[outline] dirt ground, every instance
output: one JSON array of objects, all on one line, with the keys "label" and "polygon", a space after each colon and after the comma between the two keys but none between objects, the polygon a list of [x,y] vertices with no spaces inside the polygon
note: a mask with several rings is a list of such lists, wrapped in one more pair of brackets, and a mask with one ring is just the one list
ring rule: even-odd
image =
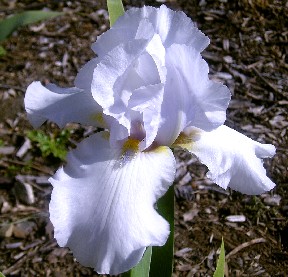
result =
[{"label": "dirt ground", "polygon": [[[277,185],[274,190],[261,196],[253,197],[221,189],[205,178],[206,167],[198,163],[195,158],[181,151],[176,151],[178,167],[175,183],[176,204],[175,225],[175,276],[212,276],[214,271],[222,236],[225,242],[227,266],[225,276],[288,276],[288,178],[287,133],[288,81],[287,50],[288,34],[287,25],[288,3],[282,0],[240,0],[236,1],[222,0],[205,0],[135,1],[124,1],[126,7],[146,5],[160,6],[161,2],[176,10],[183,10],[212,41],[203,54],[210,67],[210,77],[227,84],[233,95],[228,111],[226,124],[260,142],[275,144],[278,153],[271,159],[264,161],[268,174]],[[37,24],[22,28],[1,44],[8,53],[0,58],[0,269],[6,276],[98,276],[93,270],[83,267],[77,263],[68,249],[58,247],[53,237],[53,229],[49,221],[48,210],[51,188],[47,180],[62,162],[60,158],[40,147],[24,112],[23,99],[26,88],[33,80],[40,80],[44,84],[50,82],[63,86],[72,86],[77,71],[93,56],[90,46],[102,32],[108,29],[108,19],[104,1],[31,1],[1,0],[0,5],[0,19],[19,11],[48,8],[52,10],[66,12],[62,16]],[[68,126],[69,130],[64,134],[53,124],[49,123],[41,128],[42,133],[67,147],[71,147],[91,130],[75,125]]]}]

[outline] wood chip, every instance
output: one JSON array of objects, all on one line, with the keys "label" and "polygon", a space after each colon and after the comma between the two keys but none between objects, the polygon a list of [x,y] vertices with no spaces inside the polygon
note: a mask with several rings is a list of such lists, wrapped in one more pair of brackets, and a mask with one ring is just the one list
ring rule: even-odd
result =
[{"label": "wood chip", "polygon": [[35,198],[33,188],[30,184],[27,183],[17,182],[15,184],[14,192],[15,190],[15,195],[17,198],[18,199],[25,204],[30,205],[34,203],[35,202]]},{"label": "wood chip", "polygon": [[191,248],[185,247],[187,248],[184,248],[180,250],[176,251],[174,255],[177,257],[182,257],[187,253],[193,250],[191,249],[193,248]]},{"label": "wood chip", "polygon": [[0,237],[5,238],[11,237],[13,233],[13,224],[9,224],[9,223],[6,225],[7,224],[0,226]]},{"label": "wood chip", "polygon": [[10,243],[5,245],[5,248],[8,249],[14,249],[19,248],[24,244],[21,242],[16,242],[14,243]]},{"label": "wood chip", "polygon": [[226,217],[226,220],[230,222],[244,222],[246,221],[246,217],[243,215],[230,215]]},{"label": "wood chip", "polygon": [[24,143],[19,149],[16,154],[16,155],[18,158],[22,158],[28,151],[31,147],[31,143],[30,139],[26,138]]},{"label": "wood chip", "polygon": [[0,147],[0,155],[12,155],[14,153],[15,149],[15,147],[11,146],[2,146],[4,147]]},{"label": "wood chip", "polygon": [[193,209],[192,209],[189,211],[183,214],[183,218],[185,222],[188,221],[193,221],[194,217],[196,217],[198,215],[199,211],[199,210],[195,208]]},{"label": "wood chip", "polygon": [[36,228],[36,224],[34,222],[30,221],[24,221],[19,223],[18,223],[14,225],[13,232],[14,237],[18,238],[22,238],[23,239],[30,235],[35,228]]},{"label": "wood chip", "polygon": [[279,206],[282,198],[280,195],[275,194],[275,195],[270,196],[269,194],[268,196],[263,199],[265,200],[263,200],[266,205],[271,206]]}]

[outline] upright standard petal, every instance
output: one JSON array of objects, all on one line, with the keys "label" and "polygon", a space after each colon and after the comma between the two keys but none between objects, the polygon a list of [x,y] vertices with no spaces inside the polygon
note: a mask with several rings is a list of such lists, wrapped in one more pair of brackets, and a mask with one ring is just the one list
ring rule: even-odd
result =
[{"label": "upright standard petal", "polygon": [[[128,102],[132,93],[131,91],[123,88],[127,83],[127,77],[130,72],[128,69],[137,59],[145,49],[146,46],[149,41],[145,40],[135,40],[133,43],[129,42],[123,45],[119,45],[106,55],[97,66],[94,71],[91,89],[94,99],[102,106],[104,114],[111,116],[127,129],[127,137],[128,137],[131,125],[129,115],[126,114]],[[131,83],[135,82],[135,78],[130,78],[131,82],[128,82],[131,86]]]},{"label": "upright standard petal", "polygon": [[103,126],[103,121],[98,119],[98,115],[102,113],[102,109],[95,101],[92,96],[92,94],[75,87],[73,88],[60,88],[53,84],[50,84],[45,87],[38,81],[32,83],[28,86],[24,100],[25,108],[28,115],[28,119],[35,128],[41,126],[46,120],[50,120],[56,123],[59,127],[63,127],[68,123],[72,122],[81,123],[85,125],[99,126],[99,127]]},{"label": "upright standard petal", "polygon": [[201,32],[187,15],[181,11],[176,12],[168,8],[164,4],[159,8],[145,6],[141,8],[131,8],[122,16],[118,19],[111,29],[106,32],[99,37],[96,42],[92,45],[92,49],[100,56],[104,55],[120,44],[135,39],[141,32],[144,36],[145,31],[139,32],[137,27],[143,25],[143,26],[152,25],[155,34],[159,34],[165,49],[175,43],[188,45],[193,47],[199,52],[203,51],[209,44],[209,39]]},{"label": "upright standard petal", "polygon": [[185,134],[181,134],[174,144],[187,149],[192,153],[195,154],[203,164],[207,165],[209,171],[206,176],[223,188],[226,189],[228,186],[235,190],[245,194],[254,195],[261,194],[274,188],[275,184],[266,176],[266,172],[264,168],[262,159],[272,157],[275,153],[275,146],[268,144],[262,144],[253,140],[238,132],[224,125],[210,132],[205,132],[199,129],[193,128],[186,130]]},{"label": "upright standard petal", "polygon": [[[106,58],[111,59],[111,64],[113,65],[114,60],[117,61],[121,60],[121,54],[119,51],[119,44],[121,47],[128,44],[131,46],[133,43],[130,42],[136,40],[133,46],[134,54],[138,47],[143,45],[139,45],[139,40],[146,41],[144,45],[146,46],[146,42],[150,41],[154,34],[154,30],[150,23],[145,21],[145,20],[139,24],[135,24],[131,21],[128,29],[122,28],[116,32],[114,32],[114,26],[106,32],[101,35],[97,40],[95,44],[99,46],[96,52],[98,57],[93,59],[86,63],[76,76],[75,83],[76,87],[82,88],[82,89],[90,91],[93,78],[93,73],[99,62],[109,63]],[[128,55],[124,55],[126,56],[122,57],[124,62]],[[118,55],[115,57],[113,57],[113,53]],[[100,40],[103,37],[108,39],[104,39]],[[101,44],[97,41],[101,40]],[[113,52],[112,50],[115,48],[116,48]],[[104,65],[100,65],[101,68]],[[110,52],[112,52],[112,56]]]},{"label": "upright standard petal", "polygon": [[208,74],[209,70],[208,66],[199,53],[194,48],[183,45],[173,45],[167,49],[166,61],[167,71],[167,75],[163,102],[161,108],[161,115],[162,125],[159,129],[156,140],[160,145],[171,145],[181,132],[188,126],[193,126],[202,129],[206,131],[210,131],[218,127],[223,124],[226,118],[226,111],[230,98],[230,93],[227,87],[219,83],[209,80]]},{"label": "upright standard petal", "polygon": [[[164,84],[156,84],[158,85],[153,85],[141,88],[135,91],[130,100],[130,106],[132,110],[139,111],[143,116],[143,121],[140,126],[145,130],[144,138],[140,144],[140,150],[143,150],[149,147],[153,142],[157,134],[159,126],[161,122],[160,112],[161,110],[161,105],[163,97],[164,89]],[[131,135],[137,137],[137,133],[142,130],[135,130],[135,136],[131,131]]]},{"label": "upright standard petal", "polygon": [[58,170],[54,177],[50,179],[53,189],[50,205],[50,217],[55,229],[55,236],[60,246],[68,246],[73,252],[77,260],[85,266],[93,267],[98,273],[117,274],[128,270],[139,262],[147,246],[160,246],[164,244],[169,234],[169,227],[167,222],[155,211],[154,206],[158,198],[165,193],[173,181],[175,172],[175,159],[170,149],[166,147],[159,147],[152,151],[142,152],[137,151],[139,142],[132,140],[128,140],[121,149],[110,149],[107,133],[103,132],[91,136],[80,143],[77,149],[69,153],[67,166]]},{"label": "upright standard petal", "polygon": [[[111,116],[121,125],[126,128],[126,138],[131,137],[142,140],[141,149],[145,149],[149,147],[154,140],[157,133],[160,121],[160,113],[164,90],[164,83],[166,78],[165,57],[165,50],[161,42],[159,35],[155,35],[148,40],[139,39],[116,47],[105,56],[97,65],[94,71],[91,90],[95,99],[103,108],[104,114]],[[111,141],[116,141],[119,137],[115,131],[111,136]],[[121,130],[121,137],[125,134],[122,127],[117,125]],[[117,138],[113,137],[116,133]]]}]

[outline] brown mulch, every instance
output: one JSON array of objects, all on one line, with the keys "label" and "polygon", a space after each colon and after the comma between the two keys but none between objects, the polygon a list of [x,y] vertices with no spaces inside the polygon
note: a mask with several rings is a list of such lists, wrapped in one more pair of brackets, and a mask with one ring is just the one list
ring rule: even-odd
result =
[{"label": "brown mulch", "polygon": [[[206,168],[185,152],[177,151],[178,169],[175,183],[176,199],[175,230],[175,276],[212,276],[214,271],[222,236],[225,243],[227,263],[226,276],[288,276],[288,192],[286,187],[288,182],[287,128],[288,86],[287,46],[288,38],[287,22],[288,6],[286,1],[254,0],[220,1],[204,0],[170,0],[165,3],[174,9],[183,10],[212,41],[203,54],[209,64],[211,78],[224,82],[230,89],[233,95],[228,111],[226,124],[260,142],[273,144],[278,148],[275,157],[265,162],[268,174],[277,185],[273,191],[258,197],[245,196],[235,192],[222,190],[205,178]],[[29,149],[28,132],[32,129],[26,118],[23,106],[23,99],[26,88],[32,81],[39,80],[45,83],[51,82],[64,86],[72,86],[77,71],[93,56],[90,46],[97,36],[108,28],[108,20],[104,1],[0,1],[0,19],[21,10],[48,8],[59,11],[65,11],[64,15],[45,22],[21,28],[2,44],[8,54],[0,58],[0,250],[0,270],[8,276],[98,276],[95,272],[78,264],[68,249],[59,248],[53,238],[53,229],[48,217],[48,206],[51,190],[47,178],[62,164],[60,160],[50,155],[44,158],[34,142]],[[74,130],[68,145],[73,146],[74,142],[89,131],[73,124]],[[161,6],[159,1],[124,1],[126,7],[144,5]],[[47,124],[40,129],[55,136],[59,135],[59,129],[52,124]],[[231,220],[230,215],[242,215],[240,222]],[[23,198],[24,192],[29,193]]]}]

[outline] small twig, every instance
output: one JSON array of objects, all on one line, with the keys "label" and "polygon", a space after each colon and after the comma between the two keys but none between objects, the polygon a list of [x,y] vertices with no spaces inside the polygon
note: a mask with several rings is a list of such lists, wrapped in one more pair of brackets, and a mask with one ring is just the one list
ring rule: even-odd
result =
[{"label": "small twig", "polygon": [[5,226],[11,224],[17,224],[23,222],[29,221],[31,219],[41,218],[45,217],[49,217],[48,212],[44,212],[38,209],[38,212],[35,213],[13,221],[13,220],[8,221],[10,222],[6,222],[0,223],[0,226]]},{"label": "small twig", "polygon": [[21,91],[21,92],[25,92],[25,89],[21,88],[22,87],[12,85],[0,84],[0,88],[3,89],[13,89]]},{"label": "small twig", "polygon": [[246,242],[240,245],[235,248],[225,256],[225,259],[228,260],[231,256],[236,254],[238,252],[245,248],[255,244],[260,243],[266,242],[267,241],[263,238],[256,238],[258,239],[254,239],[248,242]]},{"label": "small twig", "polygon": [[[275,103],[275,101],[261,97],[263,96],[261,95],[256,96],[255,94],[249,93],[247,90],[246,94],[252,98],[259,101],[259,100],[263,102],[266,101],[264,102],[271,103]],[[252,88],[260,90],[260,87],[257,86],[251,83],[251,86]]]},{"label": "small twig", "polygon": [[7,159],[4,158],[3,160],[2,158],[2,162],[10,163],[18,165],[27,166],[28,166],[34,169],[49,175],[53,175],[53,171],[48,168],[34,163],[32,164],[28,164],[24,162],[13,160]]},{"label": "small twig", "polygon": [[252,69],[261,80],[266,84],[273,90],[278,93],[278,89],[264,78],[255,67],[252,67]]}]

